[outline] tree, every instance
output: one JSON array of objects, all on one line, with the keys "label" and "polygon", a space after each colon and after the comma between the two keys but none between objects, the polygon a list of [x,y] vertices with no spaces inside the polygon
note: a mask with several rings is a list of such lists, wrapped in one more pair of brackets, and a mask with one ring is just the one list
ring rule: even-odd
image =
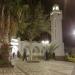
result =
[{"label": "tree", "polygon": [[[1,40],[2,40],[1,55],[2,56],[2,61],[5,61],[6,63],[5,64],[8,65],[9,63],[8,57],[9,57],[9,42],[10,40],[9,40],[10,34],[12,33],[9,31],[12,30],[11,26],[12,27],[12,25],[14,25],[14,24],[11,24],[11,21],[13,22],[16,23],[15,25],[17,26],[17,23],[18,23],[18,15],[17,12],[18,12],[18,10],[20,10],[21,5],[22,6],[20,2],[21,2],[21,0],[15,0],[13,1],[13,0],[3,0],[1,1],[1,7],[0,8],[1,9],[1,12],[0,13],[1,13],[1,17],[0,18],[1,19],[1,22],[0,22],[1,24],[0,24],[1,32],[4,35],[1,37]],[[11,20],[11,19],[13,19]],[[20,11],[21,12],[21,11]],[[16,17],[16,18],[15,18]],[[13,21],[12,20],[13,20]],[[10,29],[11,28],[11,29]]]},{"label": "tree", "polygon": [[58,47],[59,49],[59,45],[56,43],[51,43],[51,45],[50,43],[48,47],[49,49],[49,56],[55,58],[55,52],[54,52]]},{"label": "tree", "polygon": [[[30,25],[28,26],[27,26],[25,35],[27,32],[27,36],[30,42],[32,42],[36,37],[40,36],[40,33],[45,32],[49,33],[50,35],[50,22],[48,18],[47,19],[47,15],[44,15],[44,11],[43,10],[40,2],[39,2],[34,11],[33,18],[31,21]],[[30,54],[31,60],[32,58],[32,52],[31,50]]]},{"label": "tree", "polygon": [[30,13],[29,6],[28,5],[24,5],[21,9],[21,12],[18,12],[18,28],[17,37],[21,37],[20,38],[25,40],[25,37],[28,37],[26,36],[27,30],[27,28],[30,24],[30,18],[29,20]]},{"label": "tree", "polygon": [[[18,22],[19,20],[18,27],[19,27],[17,35],[19,37],[23,40],[27,39],[28,40],[29,40],[31,44],[33,40],[38,36],[40,36],[40,33],[43,32],[48,32],[50,35],[50,22],[48,18],[47,19],[47,15],[44,15],[43,9],[42,8],[41,3],[40,1],[34,10],[33,13],[30,11],[30,7],[25,6],[23,10],[23,8],[20,9],[21,12],[18,13],[19,17],[17,18],[19,19]],[[30,49],[30,56],[32,60],[32,52]]]},{"label": "tree", "polygon": [[42,32],[40,33],[47,32],[49,35],[50,33],[50,23],[49,16],[45,14],[44,13],[43,8],[42,10],[41,2],[39,0],[38,4],[35,9],[35,16],[34,23],[37,29],[38,33]]},{"label": "tree", "polygon": [[[13,30],[11,29],[10,29],[12,25],[11,22],[11,18],[13,21],[14,23],[16,18],[17,21],[17,13],[18,9],[20,6],[20,1],[22,0],[13,0],[15,1],[11,0],[2,0],[1,3],[1,28],[3,36],[2,35],[2,40],[7,42],[8,41],[9,43],[9,35],[10,37],[9,33],[10,35],[10,30]],[[13,18],[14,19],[12,19],[12,18]],[[16,26],[15,25],[15,27],[16,27]]]},{"label": "tree", "polygon": [[16,36],[16,34],[19,28],[20,17],[22,13],[22,9],[21,8],[23,7],[22,2],[22,0],[13,0],[15,1],[12,0],[10,1],[9,2],[9,7],[8,5],[11,16],[11,21],[10,19],[11,23],[10,30],[10,35],[9,35],[11,39],[12,36]]},{"label": "tree", "polygon": [[49,18],[48,20],[46,15],[44,15],[43,10],[41,6],[41,5],[40,1],[34,10],[33,13],[30,11],[30,7],[28,5],[24,5],[22,4],[22,0],[13,0],[15,1],[11,0],[4,0],[0,3],[2,3],[1,10],[2,8],[1,15],[1,21],[2,31],[4,35],[3,34],[4,38],[3,39],[5,38],[6,40],[6,38],[10,40],[10,39],[12,36],[16,36],[16,32],[17,33],[17,37],[19,37],[23,40],[27,39],[28,40],[31,42],[33,41],[35,37],[40,36],[41,31],[42,32],[46,32],[50,33],[50,31]]},{"label": "tree", "polygon": [[[21,37],[21,39],[25,40],[26,38],[27,40],[32,41],[38,36],[40,36],[40,34],[41,32],[48,32],[50,34],[50,21],[49,21],[49,18],[47,18],[48,17],[48,15],[44,15],[44,13],[40,1],[34,10],[34,9],[33,14],[29,11],[26,12],[30,14],[26,14],[28,16],[28,18],[25,17],[25,15],[23,15],[24,16],[24,19],[27,19],[26,21],[24,21],[24,26],[22,26],[22,24],[20,25],[21,26],[19,32],[18,32],[18,36],[20,36]],[[22,30],[21,32],[20,30]],[[24,27],[24,26],[26,26]],[[23,23],[23,22],[22,23]],[[22,28],[22,29],[21,29]]]}]

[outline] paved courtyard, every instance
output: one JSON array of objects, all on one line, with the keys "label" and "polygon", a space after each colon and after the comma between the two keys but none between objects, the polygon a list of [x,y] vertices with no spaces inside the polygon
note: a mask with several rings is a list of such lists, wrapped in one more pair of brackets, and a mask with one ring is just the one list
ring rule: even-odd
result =
[{"label": "paved courtyard", "polygon": [[50,60],[52,61],[43,61],[37,62],[33,63],[35,62],[28,63],[25,61],[19,60],[15,61],[17,60],[12,61],[16,63],[14,63],[15,67],[13,68],[0,68],[0,75],[75,75],[75,67],[74,66],[75,64],[70,62],[58,61]]},{"label": "paved courtyard", "polygon": [[61,61],[52,61],[54,60],[48,61],[40,61],[39,63],[35,62],[36,63],[32,62],[33,63],[28,63],[25,61],[23,61],[19,60],[16,65],[18,65],[16,66],[28,75],[75,75],[75,70],[74,66],[75,64],[73,63]]},{"label": "paved courtyard", "polygon": [[21,71],[21,70],[16,67],[12,68],[0,68],[0,75],[25,75],[25,73]]}]

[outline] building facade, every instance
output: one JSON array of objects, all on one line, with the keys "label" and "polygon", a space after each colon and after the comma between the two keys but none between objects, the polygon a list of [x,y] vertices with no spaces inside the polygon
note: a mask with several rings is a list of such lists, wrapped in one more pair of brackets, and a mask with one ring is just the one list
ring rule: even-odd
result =
[{"label": "building facade", "polygon": [[[52,9],[52,12],[50,14],[51,28],[51,45],[52,43],[58,45],[58,49],[57,47],[55,51],[54,49],[55,57],[55,58],[60,60],[63,59],[64,59],[65,54],[64,49],[64,45],[62,35],[62,11],[60,10],[58,5],[54,5]],[[24,51],[27,52],[27,56],[29,56],[29,58],[27,59],[34,60],[38,58],[36,57],[44,57],[44,55],[48,47],[46,44],[44,45],[41,43],[34,42],[22,41],[19,40],[18,50],[20,51],[21,55],[23,55]]]}]

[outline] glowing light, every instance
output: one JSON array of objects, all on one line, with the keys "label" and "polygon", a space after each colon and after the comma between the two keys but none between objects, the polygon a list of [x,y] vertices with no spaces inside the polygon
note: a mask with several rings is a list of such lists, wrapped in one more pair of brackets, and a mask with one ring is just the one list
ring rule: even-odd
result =
[{"label": "glowing light", "polygon": [[11,39],[11,43],[10,43],[12,46],[11,45],[12,49],[12,55],[14,52],[16,56],[18,51],[18,46],[19,44],[17,39]]},{"label": "glowing light", "polygon": [[47,40],[43,41],[45,40],[41,41],[41,43],[46,45],[49,44],[49,40]]},{"label": "glowing light", "polygon": [[11,41],[11,45],[20,45],[18,43],[12,42]]},{"label": "glowing light", "polygon": [[18,49],[18,47],[16,46],[12,46],[12,55],[14,52],[16,56],[17,55]]},{"label": "glowing light", "polygon": [[59,6],[56,4],[55,4],[52,9],[54,11],[55,10],[59,10]]},{"label": "glowing light", "polygon": [[56,6],[56,10],[59,10],[59,8],[60,7]]},{"label": "glowing light", "polygon": [[55,7],[53,7],[53,10],[55,10]]},{"label": "glowing light", "polygon": [[75,31],[74,29],[72,34],[75,36]]},{"label": "glowing light", "polygon": [[11,45],[19,45],[18,42],[18,40],[16,39],[11,39]]},{"label": "glowing light", "polygon": [[11,41],[15,42],[19,42],[18,41],[17,39],[11,39]]},{"label": "glowing light", "polygon": [[44,44],[44,41],[41,41],[42,44]]}]

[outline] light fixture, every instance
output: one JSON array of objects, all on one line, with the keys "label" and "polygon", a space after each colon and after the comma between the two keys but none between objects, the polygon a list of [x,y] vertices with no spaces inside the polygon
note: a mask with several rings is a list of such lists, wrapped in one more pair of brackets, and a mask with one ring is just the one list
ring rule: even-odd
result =
[{"label": "light fixture", "polygon": [[49,44],[49,40],[42,40],[41,43],[45,45]]},{"label": "light fixture", "polygon": [[59,7],[56,3],[52,8],[53,11],[59,10]]}]

